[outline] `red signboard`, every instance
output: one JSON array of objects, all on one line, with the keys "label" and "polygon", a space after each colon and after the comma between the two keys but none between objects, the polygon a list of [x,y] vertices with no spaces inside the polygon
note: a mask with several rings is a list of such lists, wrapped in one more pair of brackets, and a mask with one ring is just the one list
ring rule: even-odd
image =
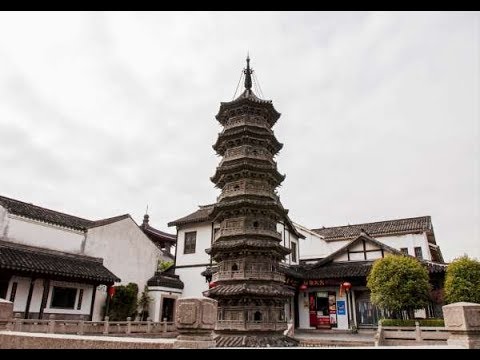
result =
[{"label": "red signboard", "polygon": [[330,328],[331,324],[330,323],[330,317],[328,314],[327,316],[323,315],[319,315],[318,317],[317,315],[317,328]]}]

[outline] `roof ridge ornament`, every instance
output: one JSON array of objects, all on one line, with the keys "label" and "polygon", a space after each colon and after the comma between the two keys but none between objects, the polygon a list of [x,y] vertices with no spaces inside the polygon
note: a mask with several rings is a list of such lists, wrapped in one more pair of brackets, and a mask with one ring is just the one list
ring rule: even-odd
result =
[{"label": "roof ridge ornament", "polygon": [[250,67],[250,60],[248,52],[247,53],[247,59],[246,57],[247,66],[245,70],[244,68],[245,80],[245,88],[249,91],[247,92],[251,92],[252,84],[252,80],[251,75],[253,72],[252,68],[251,70]]}]

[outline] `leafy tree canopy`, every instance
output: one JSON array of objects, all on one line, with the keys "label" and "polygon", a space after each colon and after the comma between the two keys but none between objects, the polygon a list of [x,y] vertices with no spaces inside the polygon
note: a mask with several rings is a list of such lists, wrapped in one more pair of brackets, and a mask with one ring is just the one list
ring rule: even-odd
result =
[{"label": "leafy tree canopy", "polygon": [[411,318],[413,315],[413,310],[423,308],[428,305],[429,294],[430,288],[428,270],[415,258],[401,255],[389,255],[384,258],[375,261],[371,271],[367,278],[367,286],[371,291],[371,299],[372,303],[393,313],[406,310]]},{"label": "leafy tree canopy", "polygon": [[465,255],[456,259],[448,265],[445,281],[445,297],[447,303],[462,302],[467,302],[480,303],[480,261],[472,259]]},{"label": "leafy tree canopy", "polygon": [[126,285],[115,286],[115,294],[112,298],[110,302],[109,310],[108,314],[109,314],[110,321],[126,321],[127,317],[132,317],[132,319],[136,316],[137,312],[137,308],[138,286],[136,283],[129,283],[125,286]]}]

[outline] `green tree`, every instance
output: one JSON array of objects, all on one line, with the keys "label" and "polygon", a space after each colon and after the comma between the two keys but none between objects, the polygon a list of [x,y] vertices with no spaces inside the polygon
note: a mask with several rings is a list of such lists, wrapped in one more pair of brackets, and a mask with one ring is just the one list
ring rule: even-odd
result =
[{"label": "green tree", "polygon": [[123,285],[115,286],[115,294],[112,298],[110,303],[108,316],[109,315],[111,321],[125,321],[129,317],[135,318],[137,310],[138,285],[134,283],[129,283],[125,286]]},{"label": "green tree", "polygon": [[144,290],[141,295],[139,300],[138,301],[138,306],[141,310],[140,317],[141,321],[145,321],[147,318],[149,314],[148,309],[150,304],[152,300],[148,293],[148,287],[149,286],[145,285]]},{"label": "green tree", "polygon": [[480,303],[480,262],[474,259],[470,259],[467,255],[461,257],[456,259],[448,265],[445,281],[445,297],[447,303],[462,302],[467,302]]},{"label": "green tree", "polygon": [[157,271],[164,271],[170,267],[175,263],[172,261],[159,260],[158,262]]},{"label": "green tree", "polygon": [[394,317],[401,311],[406,310],[409,318],[413,318],[415,309],[425,308],[428,304],[429,294],[430,288],[428,270],[416,259],[412,257],[400,255],[389,255],[384,258],[375,261],[367,278],[367,286],[371,291],[371,299],[372,303],[391,312]]}]

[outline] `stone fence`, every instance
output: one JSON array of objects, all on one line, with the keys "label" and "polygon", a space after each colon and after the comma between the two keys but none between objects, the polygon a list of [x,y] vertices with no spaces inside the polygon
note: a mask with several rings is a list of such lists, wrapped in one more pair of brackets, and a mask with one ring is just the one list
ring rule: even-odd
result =
[{"label": "stone fence", "polygon": [[[216,300],[205,298],[182,298],[177,301],[177,308],[175,322],[132,321],[129,317],[127,321],[111,322],[107,316],[104,321],[97,322],[78,320],[56,320],[53,314],[48,320],[22,319],[18,313],[13,316],[13,303],[0,299],[0,349],[17,349],[21,348],[52,349],[103,348],[120,348],[124,349],[137,348],[147,348],[151,349],[166,348],[209,348],[217,346],[212,334],[216,324],[217,304]],[[161,339],[152,339],[155,337],[161,337]],[[171,337],[171,339],[164,339],[164,337]]]},{"label": "stone fence", "polygon": [[442,345],[446,345],[450,333],[443,327],[423,327],[419,326],[419,322],[415,322],[415,327],[383,326],[379,324],[375,338],[375,346],[404,346]]},{"label": "stone fence", "polygon": [[131,318],[127,318],[127,321],[109,321],[109,317],[105,317],[105,321],[62,320],[55,320],[55,315],[50,315],[48,320],[28,319],[24,319],[20,318],[20,314],[16,314],[13,319],[0,321],[0,329],[18,332],[30,332],[56,334],[98,335],[114,335],[119,336],[123,335],[146,334],[155,334],[159,336],[171,337],[176,335],[176,327],[174,322],[153,322],[149,320],[145,321],[131,321]]}]

